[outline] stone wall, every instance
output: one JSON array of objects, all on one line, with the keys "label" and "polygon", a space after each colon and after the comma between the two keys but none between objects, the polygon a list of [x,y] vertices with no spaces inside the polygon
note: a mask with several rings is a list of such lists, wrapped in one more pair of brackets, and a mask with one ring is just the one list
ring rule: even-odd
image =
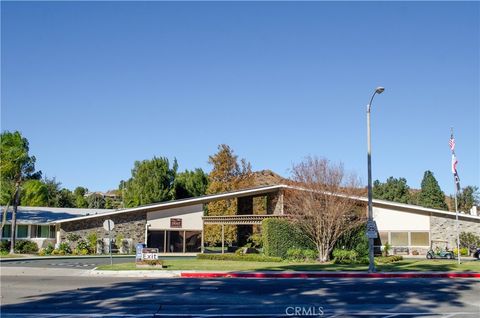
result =
[{"label": "stone wall", "polygon": [[[448,246],[453,249],[456,245],[456,223],[455,216],[437,216],[433,215],[430,217],[431,231],[431,240],[444,240],[448,241]],[[471,219],[463,218],[460,215],[459,220],[459,233],[464,232],[471,232],[477,235],[480,235],[480,220]]]},{"label": "stone wall", "polygon": [[145,243],[146,212],[130,212],[128,213],[121,213],[113,215],[102,216],[62,223],[60,225],[60,240],[65,241],[68,234],[73,233],[78,235],[85,240],[90,233],[96,232],[98,240],[101,240],[108,237],[108,231],[104,230],[103,223],[106,219],[111,219],[114,223],[114,228],[112,232],[113,239],[119,235],[123,236],[127,240],[131,240],[133,247],[138,243]]},{"label": "stone wall", "polygon": [[283,191],[279,191],[274,193],[271,193],[267,194],[267,214],[271,214],[280,215],[284,213],[284,198]]}]

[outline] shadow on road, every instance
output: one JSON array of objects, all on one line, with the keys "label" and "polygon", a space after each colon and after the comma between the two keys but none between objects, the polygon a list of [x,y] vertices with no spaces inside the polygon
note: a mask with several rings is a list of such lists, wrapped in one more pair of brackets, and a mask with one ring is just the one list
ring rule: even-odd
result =
[{"label": "shadow on road", "polygon": [[241,314],[247,311],[266,314],[270,313],[272,316],[285,314],[285,308],[289,306],[322,306],[326,312],[332,311],[354,312],[359,310],[399,312],[438,313],[441,306],[460,311],[466,308],[460,297],[465,294],[478,292],[478,284],[475,291],[471,291],[478,281],[464,279],[454,280],[432,279],[270,279],[220,279],[212,280],[190,279],[141,279],[137,281],[107,282],[101,286],[84,288],[74,288],[60,292],[48,293],[36,296],[27,296],[17,300],[21,303],[0,306],[3,314],[28,313],[45,313],[64,314],[73,313],[82,315],[97,314],[137,315],[144,314],[190,314],[194,311],[205,314],[234,313]]}]

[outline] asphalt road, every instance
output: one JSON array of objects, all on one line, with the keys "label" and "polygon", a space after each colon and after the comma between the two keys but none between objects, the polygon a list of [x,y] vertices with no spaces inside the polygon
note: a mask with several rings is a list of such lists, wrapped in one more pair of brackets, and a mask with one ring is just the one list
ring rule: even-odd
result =
[{"label": "asphalt road", "polygon": [[[110,264],[110,257],[91,257],[89,258],[70,258],[72,259],[64,258],[60,259],[58,258],[47,259],[27,260],[23,260],[19,258],[5,259],[0,262],[2,267],[25,267],[48,268],[67,268],[88,269],[92,269],[100,265]],[[128,262],[130,259],[133,263],[134,256],[128,256],[124,257],[113,257],[113,264]],[[174,259],[179,257],[161,257],[163,258]]]},{"label": "asphalt road", "polygon": [[[229,316],[238,317],[246,316],[265,317],[298,317],[302,316],[347,317],[480,317],[480,281],[473,279],[215,279],[211,280],[195,279],[156,279],[116,278],[81,276],[42,276],[42,269],[38,269],[38,276],[12,275],[1,275],[1,317],[10,317],[183,317]],[[65,272],[86,273],[87,271],[71,268],[58,270],[58,274]]]}]

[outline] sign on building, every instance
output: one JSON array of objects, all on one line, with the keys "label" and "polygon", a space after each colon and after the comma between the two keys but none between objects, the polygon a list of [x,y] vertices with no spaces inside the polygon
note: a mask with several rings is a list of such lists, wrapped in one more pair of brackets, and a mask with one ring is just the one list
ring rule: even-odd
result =
[{"label": "sign on building", "polygon": [[180,218],[170,218],[170,227],[173,228],[182,228],[182,219]]}]

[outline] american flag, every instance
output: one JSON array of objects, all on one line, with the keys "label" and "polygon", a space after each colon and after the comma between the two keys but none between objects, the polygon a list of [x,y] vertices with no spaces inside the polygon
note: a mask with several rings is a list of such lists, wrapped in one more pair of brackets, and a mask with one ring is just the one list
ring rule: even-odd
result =
[{"label": "american flag", "polygon": [[452,162],[451,166],[452,172],[454,176],[455,183],[456,185],[457,191],[460,191],[460,180],[458,175],[457,168],[458,161],[455,154],[455,140],[453,136],[453,130],[449,141],[449,145],[452,153]]},{"label": "american flag", "polygon": [[453,135],[452,133],[450,140],[449,139],[449,144],[451,151],[454,151],[455,147],[455,140],[453,136]]}]

